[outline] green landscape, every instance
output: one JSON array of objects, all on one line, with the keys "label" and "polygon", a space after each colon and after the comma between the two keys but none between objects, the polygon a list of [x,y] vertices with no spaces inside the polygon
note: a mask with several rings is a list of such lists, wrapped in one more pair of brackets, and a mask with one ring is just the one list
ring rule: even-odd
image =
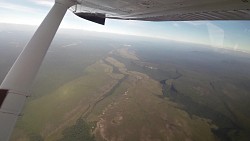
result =
[{"label": "green landscape", "polygon": [[[91,34],[82,35],[76,32],[71,34],[66,30],[60,30],[48,53],[32,88],[32,97],[28,99],[21,116],[19,118],[11,138],[12,141],[134,141],[248,141],[250,137],[250,112],[249,108],[250,90],[250,58],[248,54],[222,49],[213,50],[208,46],[170,41],[143,37],[119,36],[101,33],[97,35]],[[6,52],[0,51],[0,75],[1,81],[22,48],[13,47],[13,43],[6,43],[5,47],[0,47],[0,50],[8,50],[10,55],[6,57]],[[12,37],[18,45],[23,43],[23,39],[17,39],[10,33],[6,33],[6,38]],[[5,36],[1,36],[0,40],[4,40]],[[29,36],[29,32],[24,34]],[[86,41],[81,40],[86,37]]]},{"label": "green landscape", "polygon": [[[31,101],[27,104],[25,109],[24,114],[18,123],[12,140],[39,140],[34,138],[34,135],[40,139],[47,140],[77,140],[78,137],[83,136],[79,130],[84,134],[87,140],[93,140],[92,135],[85,133],[87,131],[95,136],[96,140],[108,140],[112,139],[119,140],[119,138],[123,140],[181,140],[185,139],[190,140],[213,140],[216,138],[209,129],[217,126],[210,124],[209,120],[197,117],[191,117],[175,103],[171,102],[168,98],[161,98],[161,84],[142,73],[133,71],[128,71],[123,64],[111,57],[106,57],[105,61],[101,60],[86,68],[84,75],[62,86],[52,93],[41,97]],[[114,68],[119,71],[115,73],[113,72]],[[202,138],[206,135],[206,139]]]}]

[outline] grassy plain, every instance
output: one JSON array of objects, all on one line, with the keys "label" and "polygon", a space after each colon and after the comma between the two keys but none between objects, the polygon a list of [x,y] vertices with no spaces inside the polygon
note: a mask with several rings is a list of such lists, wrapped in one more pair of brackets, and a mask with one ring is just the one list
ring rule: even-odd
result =
[{"label": "grassy plain", "polygon": [[[72,130],[79,126],[77,121],[83,119],[90,123],[94,123],[91,127],[96,140],[100,141],[105,140],[129,140],[133,141],[144,140],[192,140],[196,141],[203,140],[211,141],[216,140],[210,129],[214,127],[209,120],[194,116],[190,117],[187,112],[181,109],[179,105],[171,101],[167,98],[162,98],[162,89],[160,83],[154,80],[145,74],[134,71],[128,71],[122,63],[112,57],[108,57],[103,60],[98,61],[86,69],[84,75],[63,85],[53,92],[31,101],[27,104],[24,112],[24,116],[19,120],[13,136],[11,140],[35,140],[39,139],[48,140],[63,140],[66,134],[72,135],[77,134],[78,130]],[[117,72],[113,72],[116,68]]]},{"label": "grassy plain", "polygon": [[123,63],[125,63],[128,70],[138,71],[146,74],[162,83],[164,97],[167,97],[171,101],[176,103],[180,108],[188,113],[191,117],[195,116],[207,119],[213,124],[217,126],[217,128],[211,128],[211,130],[221,141],[246,141],[250,138],[249,117],[249,97],[250,99],[249,90],[250,70],[249,55],[241,54],[225,50],[214,50],[204,47],[197,47],[186,44],[185,47],[180,47],[173,45],[173,47],[141,48],[136,49],[138,58],[143,58],[139,61],[134,61],[115,55],[113,56]]},{"label": "grassy plain", "polygon": [[[59,132],[66,127],[74,123],[88,107],[92,103],[94,102],[96,98],[100,96],[103,92],[104,87],[109,87],[109,85],[115,81],[109,74],[110,72],[106,70],[113,69],[100,61],[86,69],[86,74],[72,81],[65,84],[56,90],[52,93],[31,101],[27,104],[24,113],[25,113],[18,122],[17,127],[17,132],[22,129],[27,135],[32,134],[40,134],[44,139],[53,140],[58,137],[58,132]],[[13,140],[19,140],[14,135]]]}]

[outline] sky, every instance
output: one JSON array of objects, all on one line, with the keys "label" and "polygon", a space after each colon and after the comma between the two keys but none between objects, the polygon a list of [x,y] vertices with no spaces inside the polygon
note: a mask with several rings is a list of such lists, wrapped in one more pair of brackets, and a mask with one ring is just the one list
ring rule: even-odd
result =
[{"label": "sky", "polygon": [[[250,53],[250,21],[193,21],[177,22],[173,21],[163,22],[155,22],[135,21],[113,20],[106,20],[105,26],[96,24],[82,19],[76,16],[69,10],[68,11],[61,24],[60,28],[70,28],[83,30],[88,30],[102,32],[109,32],[113,33],[134,35],[141,36],[145,36],[188,42],[192,42],[202,44],[206,44],[215,47],[226,48],[232,50],[244,51]],[[52,0],[0,0],[0,23],[11,23],[18,24],[35,25],[39,25],[42,21],[53,5],[54,1]]]}]

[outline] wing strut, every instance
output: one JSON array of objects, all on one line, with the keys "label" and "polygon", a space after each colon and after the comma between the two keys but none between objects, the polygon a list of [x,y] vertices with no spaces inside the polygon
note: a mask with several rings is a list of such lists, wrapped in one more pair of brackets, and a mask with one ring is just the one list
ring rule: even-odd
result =
[{"label": "wing strut", "polygon": [[60,24],[68,8],[75,4],[75,0],[56,0],[54,5],[37,30],[17,59],[0,86],[0,141],[5,141],[9,140],[10,136],[15,125],[17,119],[21,112],[26,99],[29,95],[28,92],[37,73],[45,55],[49,47]]}]

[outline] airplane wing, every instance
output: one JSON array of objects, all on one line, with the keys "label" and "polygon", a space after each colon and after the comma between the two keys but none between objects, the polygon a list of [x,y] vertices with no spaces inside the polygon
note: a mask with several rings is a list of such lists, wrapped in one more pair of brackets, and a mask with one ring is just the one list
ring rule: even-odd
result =
[{"label": "airplane wing", "polygon": [[106,18],[112,19],[133,20],[156,21],[176,21],[199,20],[250,20],[250,4],[249,0],[172,0],[56,0],[54,5],[20,55],[10,70],[0,86],[0,141],[8,141],[11,134],[18,116],[20,116],[22,109],[26,99],[29,95],[28,92],[46,53],[63,18],[65,13],[69,7],[74,8],[73,12],[80,17],[100,24],[104,24]]},{"label": "airplane wing", "polygon": [[133,20],[156,21],[182,21],[205,20],[250,20],[250,4],[249,0],[81,0],[76,8],[75,6],[75,13],[101,13],[106,15],[106,18],[113,19]]}]

